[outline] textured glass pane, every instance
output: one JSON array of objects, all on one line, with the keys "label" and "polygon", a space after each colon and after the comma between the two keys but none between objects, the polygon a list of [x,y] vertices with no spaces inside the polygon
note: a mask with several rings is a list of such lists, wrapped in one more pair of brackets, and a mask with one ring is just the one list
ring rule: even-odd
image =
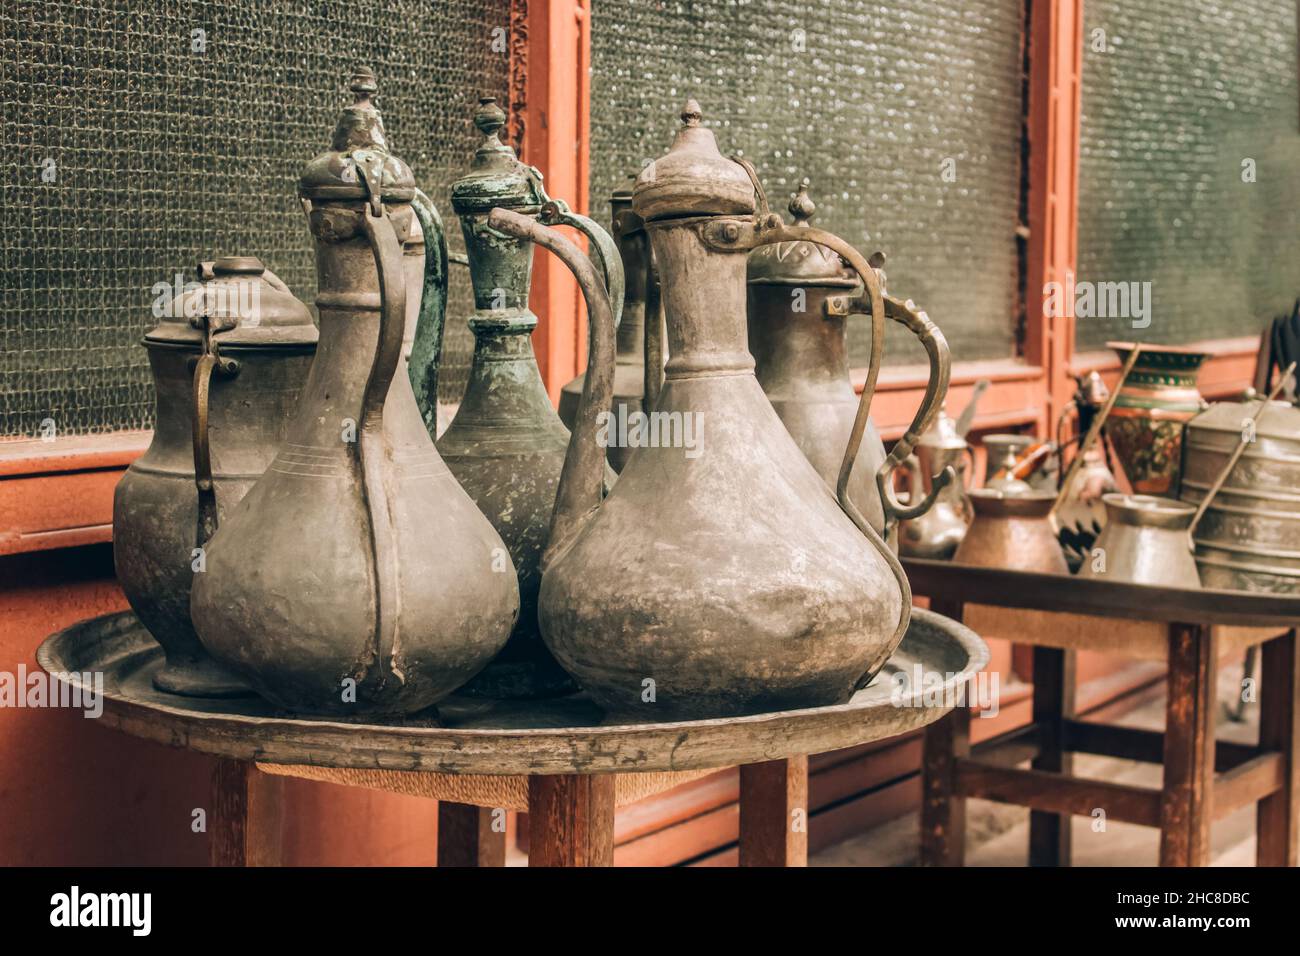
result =
[{"label": "textured glass pane", "polygon": [[1300,289],[1300,139],[1297,135],[1297,33],[1295,0],[1087,0],[1085,11],[1078,280],[1092,282],[1150,282],[1150,314],[1078,318],[1075,335],[1079,348],[1096,348],[1113,338],[1169,343],[1258,333],[1268,319],[1289,310]]},{"label": "textured glass pane", "polygon": [[[858,0],[700,0],[696,2],[593,0],[591,208],[603,217],[609,192],[669,145],[685,98],[696,97],[724,152],[742,152],[756,164],[773,206],[785,215],[785,205],[802,176],[810,177],[820,225],[838,233],[861,250],[886,252],[890,292],[914,298],[947,333],[956,360],[1010,356],[1014,348],[1021,121],[1021,0],[862,2]],[[894,328],[887,344],[891,364],[925,360]],[[862,363],[870,337],[860,323],[851,334],[851,352]]]},{"label": "textured glass pane", "polygon": [[[479,94],[505,95],[507,54],[493,50],[494,31],[508,28],[508,0],[387,0],[383,3],[173,0],[13,4],[0,12],[0,105],[5,168],[0,233],[0,436],[32,434],[42,419],[53,418],[60,434],[151,426],[151,383],[141,337],[151,326],[152,285],[220,253],[258,255],[310,304],[315,283],[310,240],[295,191],[302,163],[327,147],[339,108],[351,101],[346,82],[355,63],[375,68],[388,134],[396,152],[410,163],[420,184],[448,216],[447,186],[464,169],[479,139],[470,121]],[[471,339],[463,320],[471,308],[464,273],[458,271],[449,331],[447,389],[454,399],[463,387]],[[448,237],[459,248],[459,228]]]}]

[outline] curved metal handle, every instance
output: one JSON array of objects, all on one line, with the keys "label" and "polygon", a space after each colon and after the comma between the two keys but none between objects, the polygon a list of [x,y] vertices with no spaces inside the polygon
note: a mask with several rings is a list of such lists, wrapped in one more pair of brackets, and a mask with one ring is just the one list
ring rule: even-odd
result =
[{"label": "curved metal handle", "polygon": [[897,521],[915,519],[930,509],[941,491],[957,477],[950,464],[938,475],[932,476],[930,492],[919,502],[904,507],[893,494],[891,476],[893,471],[912,451],[916,443],[941,409],[948,388],[950,373],[950,359],[947,343],[941,331],[909,299],[905,302],[886,295],[885,306],[888,317],[902,324],[920,340],[929,358],[930,376],[924,398],[904,436],[896,443],[877,473],[877,484],[886,516],[886,527]]},{"label": "curved metal handle", "polygon": [[566,551],[604,499],[605,451],[597,442],[600,414],[608,415],[613,396],[615,364],[615,328],[610,297],[591,259],[562,234],[530,217],[497,207],[490,212],[487,223],[490,228],[514,237],[528,240],[556,255],[574,275],[583,293],[589,317],[588,365],[581,401],[576,414],[559,482],[550,530],[550,539],[541,563],[543,573],[555,557]]},{"label": "curved metal handle", "polygon": [[216,333],[234,327],[234,323],[218,323],[206,314],[199,320],[204,334],[204,352],[194,361],[191,411],[193,456],[198,503],[197,512],[196,545],[202,547],[215,533],[218,526],[218,517],[211,463],[209,432],[209,406],[211,378],[214,372],[226,377],[231,377],[238,373],[238,362],[220,355],[215,338]]},{"label": "curved metal handle", "polygon": [[621,322],[625,293],[625,278],[621,258],[613,239],[605,229],[588,217],[571,211],[565,201],[547,198],[539,217],[539,222],[546,226],[566,225],[576,229],[587,237],[592,254],[590,258],[600,270],[611,305],[613,322],[616,329]]},{"label": "curved metal handle", "polygon": [[[874,677],[901,640],[909,624],[912,597],[909,581],[897,557],[866,519],[848,495],[848,484],[864,435],[876,383],[882,363],[885,315],[885,297],[879,274],[857,250],[838,236],[811,226],[787,227],[778,217],[766,213],[766,196],[760,200],[760,209],[764,210],[757,227],[755,246],[788,241],[805,241],[824,246],[840,256],[858,275],[871,306],[872,336],[870,364],[836,485],[836,497],[842,509],[883,558],[896,578],[902,598],[895,634],[856,685],[861,688]],[[940,333],[926,321],[933,333],[931,345],[944,357],[938,368],[940,381],[931,380],[922,407],[907,434],[898,443],[877,474],[877,483],[885,502],[882,476],[887,476],[911,451],[920,434],[937,414],[948,385],[947,347]],[[762,189],[754,169],[746,160],[736,159],[755,185],[756,193],[762,197]]]},{"label": "curved metal handle", "polygon": [[449,255],[443,223],[437,209],[427,195],[417,189],[411,205],[424,236],[425,248],[424,274],[420,306],[410,357],[408,371],[418,407],[431,437],[437,438],[437,390],[444,335],[449,275]]},{"label": "curved metal handle", "polygon": [[657,269],[647,243],[645,311],[643,321],[643,389],[642,410],[648,416],[656,409],[664,378],[664,325],[661,314],[661,291]]},{"label": "curved metal handle", "polygon": [[383,412],[401,357],[406,315],[406,291],[401,245],[394,225],[381,199],[382,160],[366,162],[353,155],[370,196],[361,214],[364,232],[374,257],[380,289],[380,318],[374,356],[363,392],[356,444],[361,474],[361,486],[369,518],[370,545],[375,575],[376,616],[369,657],[373,661],[385,654],[390,660],[392,673],[399,682],[403,681],[397,625],[400,608],[399,571],[388,483],[384,480],[385,448]]}]

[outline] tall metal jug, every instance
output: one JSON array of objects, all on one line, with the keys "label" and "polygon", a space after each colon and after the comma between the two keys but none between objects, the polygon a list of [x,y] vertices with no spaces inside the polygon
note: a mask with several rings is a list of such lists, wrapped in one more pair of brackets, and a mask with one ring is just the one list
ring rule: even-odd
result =
[{"label": "tall metal jug", "polygon": [[269,465],[285,437],[285,427],[312,362],[318,336],[310,312],[273,273],[254,257],[226,257],[199,264],[196,278],[162,306],[159,325],[145,336],[156,392],[156,422],[150,448],[129,467],[114,491],[114,545],[115,572],[133,610],[166,651],[166,664],[152,678],[158,689],[187,696],[226,697],[252,694],[248,683],[210,659],[190,621],[190,585],[206,565],[204,548],[220,521],[234,508]]},{"label": "tall metal jug", "polygon": [[[613,238],[618,250],[625,282],[624,302],[617,332],[615,373],[611,414],[613,420],[626,422],[630,416],[647,408],[645,401],[648,394],[652,405],[662,378],[662,323],[659,306],[658,278],[644,221],[632,209],[632,189],[626,187],[613,191],[610,201]],[[572,428],[585,382],[585,375],[581,374],[562,387],[558,408],[560,418],[568,428]],[[615,442],[607,447],[607,458],[614,472],[620,472],[633,449]]]},{"label": "tall metal jug", "polygon": [[[402,245],[410,231],[416,192],[410,167],[388,151],[380,117],[371,100],[377,90],[373,74],[363,70],[352,77],[356,104],[342,111],[330,150],[306,164],[299,184],[316,244],[321,345],[282,451],[209,544],[206,573],[197,577],[191,598],[195,625],[206,648],[277,705],[299,713],[403,715],[429,707],[474,676],[504,645],[519,609],[514,571],[500,537],[453,478],[425,430],[401,358],[406,303]],[[430,248],[442,245],[426,226],[423,237]]]},{"label": "tall metal jug", "polygon": [[[476,308],[469,321],[476,342],[468,384],[456,415],[436,445],[450,471],[503,538],[518,576],[521,612],[504,650],[463,689],[466,693],[501,698],[536,698],[572,691],[576,687],[542,642],[536,611],[541,559],[549,538],[549,526],[570,434],[552,407],[536,363],[530,336],[539,319],[528,307],[533,244],[487,227],[487,214],[497,206],[550,223],[572,225],[589,235],[598,261],[609,266],[613,302],[621,298],[621,266],[611,238],[598,225],[546,197],[536,171],[520,162],[498,135],[507,117],[493,98],[483,98],[474,120],[484,137],[468,174],[452,184],[451,197],[465,240]],[[422,410],[431,436],[437,437],[436,407],[426,400]],[[440,320],[437,330],[421,324],[416,341],[425,343],[442,332]],[[411,370],[416,381],[436,381],[436,367]],[[436,354],[436,349],[421,349],[420,355]]]},{"label": "tall metal jug", "polygon": [[[768,211],[751,166],[722,158],[695,102],[689,102],[671,150],[640,173],[632,206],[647,224],[661,273],[671,358],[651,421],[661,441],[637,449],[603,504],[599,499],[602,461],[594,417],[578,416],[544,563],[539,610],[546,645],[600,705],[617,717],[668,720],[723,716],[844,702],[886,662],[908,625],[911,592],[898,561],[844,491],[863,436],[883,343],[884,301],[874,269],[842,239],[809,227],[790,229]],[[863,283],[873,322],[873,360],[838,482],[839,503],[791,438],[755,379],[746,332],[745,277],[748,254],[760,244],[804,239],[828,246],[850,263]],[[938,369],[918,417],[881,469],[882,487],[937,409],[947,385],[947,349],[940,333],[927,323],[917,328]],[[612,356],[593,345],[588,377],[608,375]],[[497,211],[488,222],[506,229],[534,226],[528,219]]]},{"label": "tall metal jug", "polygon": [[[796,444],[830,486],[834,487],[859,404],[850,379],[846,338],[846,315],[837,303],[860,285],[856,274],[836,253],[816,243],[801,239],[758,247],[750,256],[748,266],[748,347],[754,358],[756,378]],[[874,422],[868,419],[859,456],[849,479],[848,495],[874,528],[896,548],[895,523],[891,522],[887,533],[885,512],[874,479],[887,454]],[[808,228],[817,208],[808,195],[809,180],[805,179],[788,205],[795,230]]]}]

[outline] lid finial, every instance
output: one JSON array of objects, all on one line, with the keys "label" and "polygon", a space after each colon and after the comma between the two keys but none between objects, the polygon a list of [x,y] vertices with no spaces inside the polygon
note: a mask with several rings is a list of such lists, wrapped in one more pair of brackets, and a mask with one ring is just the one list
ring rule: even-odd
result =
[{"label": "lid finial", "polygon": [[351,78],[349,89],[356,95],[355,105],[373,105],[371,102],[378,89],[376,75],[370,67],[363,65],[356,68]]},{"label": "lid finial", "polygon": [[682,110],[680,116],[683,128],[691,128],[698,127],[702,119],[702,111],[697,101],[693,98],[689,98]]},{"label": "lid finial", "polygon": [[475,125],[484,136],[490,140],[498,140],[498,132],[505,124],[507,118],[503,109],[498,105],[495,97],[485,96],[479,98],[479,108],[476,112],[474,118]]},{"label": "lid finial", "polygon": [[793,194],[787,208],[790,213],[794,218],[794,226],[807,226],[816,213],[816,208],[815,204],[808,195],[808,190],[811,180],[807,177],[803,177],[798,192]]}]

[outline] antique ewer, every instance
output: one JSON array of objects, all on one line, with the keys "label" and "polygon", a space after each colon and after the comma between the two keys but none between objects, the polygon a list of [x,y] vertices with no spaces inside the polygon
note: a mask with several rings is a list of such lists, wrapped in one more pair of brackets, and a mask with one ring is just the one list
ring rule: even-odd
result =
[{"label": "antique ewer", "polygon": [[[448,471],[421,420],[401,356],[407,295],[401,246],[410,234],[416,190],[409,166],[388,151],[370,71],[358,71],[351,84],[357,102],[341,112],[331,149],[306,164],[299,183],[316,247],[320,347],[281,452],[208,544],[206,572],[197,576],[192,595],[193,620],[205,647],[278,706],[301,713],[398,715],[426,709],[473,677],[504,646],[518,612],[518,586],[502,540]],[[430,250],[443,246],[426,224],[423,239]],[[427,269],[442,257],[426,256]]]},{"label": "antique ewer", "polygon": [[214,662],[200,643],[190,620],[190,591],[195,575],[206,567],[206,542],[269,464],[284,439],[286,425],[311,364],[318,336],[309,311],[272,272],[253,257],[227,257],[199,264],[196,279],[162,307],[159,325],[144,337],[155,385],[156,421],[150,448],[129,467],[115,489],[113,538],[116,573],[133,611],[164,648],[167,663],[153,678],[158,689],[187,696],[230,697],[253,692],[242,679]]},{"label": "antique ewer", "polygon": [[[1207,355],[1190,348],[1149,346],[1144,344],[1136,361],[1120,387],[1115,405],[1106,422],[1105,432],[1135,493],[1154,495],[1174,495],[1178,493],[1182,443],[1185,424],[1205,408],[1206,403],[1195,386],[1199,370]],[[1125,361],[1136,346],[1131,343],[1112,342],[1107,344]]]},{"label": "antique ewer", "polygon": [[[1218,402],[1186,424],[1181,498],[1199,506],[1226,470],[1226,477],[1194,530],[1196,559],[1204,587],[1300,594],[1300,410],[1285,401]],[[1236,462],[1231,458],[1240,447]]]},{"label": "antique ewer", "polygon": [[981,488],[968,492],[975,516],[953,558],[958,563],[1016,570],[1068,574],[1068,567],[1049,516],[1056,497],[1055,493],[1030,490],[1017,493],[1009,493],[996,489]]},{"label": "antique ewer", "polygon": [[[850,379],[846,340],[846,298],[858,298],[859,278],[838,254],[816,243],[800,239],[761,246],[752,253],[748,264],[748,347],[754,359],[757,380],[800,450],[831,488],[835,486],[859,404]],[[875,478],[887,455],[875,424],[868,418],[859,456],[848,481],[848,495],[878,533],[893,540],[896,522],[887,523]],[[816,211],[804,180],[789,204],[793,230],[807,230]]]},{"label": "antique ewer", "polygon": [[1199,588],[1200,581],[1192,551],[1189,529],[1196,511],[1195,506],[1172,499],[1141,495],[1110,493],[1102,497],[1107,513],[1106,525],[1089,552],[1084,553],[1078,577],[1182,588]]},{"label": "antique ewer", "polygon": [[[841,703],[880,669],[900,640],[909,620],[910,591],[898,560],[845,493],[863,433],[883,345],[885,306],[876,272],[844,240],[810,227],[790,228],[769,212],[751,166],[722,157],[694,102],[689,102],[671,150],[640,173],[634,190],[633,209],[647,224],[660,272],[671,356],[651,422],[665,440],[636,450],[604,502],[600,500],[604,454],[597,437],[597,403],[580,410],[561,483],[543,573],[539,610],[544,638],[558,660],[614,719],[678,720]],[[783,426],[754,376],[746,341],[745,274],[748,254],[760,244],[802,240],[827,245],[852,265],[866,291],[854,308],[871,312],[873,360],[837,484],[839,504]],[[939,368],[916,420],[881,468],[882,488],[937,409],[947,386],[947,346],[934,326],[922,321],[915,326]],[[584,401],[598,402],[612,375],[613,345],[597,341],[594,328]],[[527,217],[497,210],[488,224],[523,237],[546,230]]]},{"label": "antique ewer", "polygon": [[[463,689],[470,694],[502,698],[544,697],[575,690],[572,679],[561,669],[543,643],[537,621],[537,596],[541,581],[540,563],[547,543],[557,488],[570,436],[551,405],[534,356],[531,334],[539,319],[528,307],[533,243],[492,230],[485,221],[492,208],[508,209],[553,224],[575,225],[588,235],[614,274],[605,279],[615,301],[621,287],[621,267],[611,240],[598,225],[546,199],[536,172],[518,160],[513,149],[501,142],[498,135],[507,117],[492,98],[483,99],[474,121],[484,137],[468,173],[452,185],[451,198],[465,238],[476,309],[468,321],[476,342],[467,388],[455,417],[435,444],[450,471],[503,538],[518,577],[521,611],[505,649]],[[423,409],[430,436],[437,436],[436,404],[426,404]],[[415,369],[416,380],[433,381],[436,395],[436,368]],[[418,331],[419,342],[441,334],[441,313],[433,313],[439,329]]]},{"label": "antique ewer", "polygon": [[[900,553],[911,558],[950,559],[965,535],[973,514],[966,490],[972,466],[972,453],[959,423],[941,410],[934,422],[916,444],[916,453],[906,461],[912,495],[917,496],[929,492],[932,486],[932,476],[951,467],[958,478],[939,491],[932,506],[926,513],[901,523],[898,538]],[[973,412],[977,395],[961,416],[961,420],[969,422],[968,414]]]},{"label": "antique ewer", "polygon": [[[632,192],[630,188],[619,188],[611,194],[610,201],[613,238],[618,250],[625,282],[622,315],[617,332],[617,355],[610,420],[625,422],[634,414],[647,410],[644,397],[649,393],[651,406],[662,379],[662,319],[659,307],[658,279],[644,222],[631,208]],[[562,388],[558,406],[559,417],[566,427],[572,428],[586,378],[580,374]],[[612,443],[607,446],[608,461],[615,472],[620,472],[627,458],[635,449],[624,443]]]}]

